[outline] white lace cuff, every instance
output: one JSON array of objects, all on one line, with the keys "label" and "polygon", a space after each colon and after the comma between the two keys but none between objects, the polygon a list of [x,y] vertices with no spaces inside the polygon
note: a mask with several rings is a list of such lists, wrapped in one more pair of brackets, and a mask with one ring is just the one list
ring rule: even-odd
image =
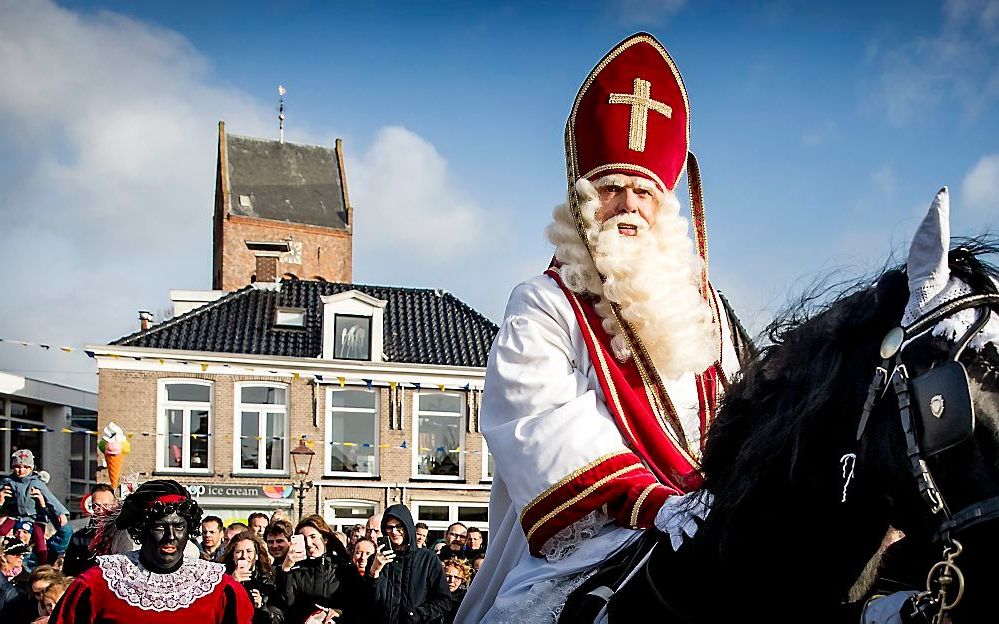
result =
[{"label": "white lace cuff", "polygon": [[659,530],[669,535],[671,545],[674,551],[678,550],[686,537],[691,538],[695,536],[698,529],[697,520],[706,520],[713,500],[713,495],[705,490],[697,490],[683,495],[669,497],[657,513],[654,523]]},{"label": "white lace cuff", "polygon": [[609,517],[599,510],[594,510],[577,521],[554,535],[542,545],[542,550],[547,561],[552,562],[564,559],[573,553],[579,545],[585,540],[596,536],[600,529],[610,521]]}]

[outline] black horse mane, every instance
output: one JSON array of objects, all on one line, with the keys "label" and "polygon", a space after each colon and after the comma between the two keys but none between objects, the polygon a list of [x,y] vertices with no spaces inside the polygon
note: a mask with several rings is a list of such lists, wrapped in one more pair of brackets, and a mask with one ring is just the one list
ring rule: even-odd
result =
[{"label": "black horse mane", "polygon": [[[729,530],[760,511],[760,500],[781,500],[774,486],[814,488],[816,477],[800,469],[810,456],[836,456],[851,445],[866,390],[879,360],[877,352],[885,333],[900,322],[909,293],[904,267],[889,268],[875,280],[867,278],[837,285],[831,297],[829,289],[814,289],[777,317],[766,330],[772,342],[743,371],[743,377],[729,388],[707,440],[702,463],[706,488],[716,496],[712,513],[727,519],[711,531],[721,554],[737,537]],[[979,292],[996,290],[991,279],[999,278],[999,270],[982,259],[986,255],[999,253],[999,240],[986,237],[961,241],[949,254],[950,272]],[[999,355],[990,344],[986,357],[993,367],[999,364]]]}]

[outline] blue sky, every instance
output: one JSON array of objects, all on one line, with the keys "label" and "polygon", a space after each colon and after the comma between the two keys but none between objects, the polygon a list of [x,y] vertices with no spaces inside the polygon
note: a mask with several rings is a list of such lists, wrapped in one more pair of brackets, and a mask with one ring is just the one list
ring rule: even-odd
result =
[{"label": "blue sky", "polygon": [[[999,0],[804,3],[617,0],[599,3],[343,2],[0,2],[0,201],[0,259],[10,271],[0,306],[0,337],[73,345],[107,341],[135,330],[137,309],[166,310],[169,288],[209,288],[216,127],[221,118],[234,133],[276,137],[276,85],[287,86],[288,140],[326,144],[342,136],[356,221],[354,274],[356,282],[445,288],[497,321],[512,286],[544,267],[551,251],[541,232],[564,193],[563,127],[569,107],[588,69],[617,41],[640,29],[658,36],[677,62],[690,94],[692,147],[701,160],[706,195],[713,278],[751,328],[759,330],[788,295],[823,271],[843,265],[858,273],[879,265],[890,251],[901,252],[938,186],[951,186],[955,234],[973,234],[996,225],[999,173]],[[94,388],[93,366],[71,355],[36,354],[0,343],[0,369]]]}]

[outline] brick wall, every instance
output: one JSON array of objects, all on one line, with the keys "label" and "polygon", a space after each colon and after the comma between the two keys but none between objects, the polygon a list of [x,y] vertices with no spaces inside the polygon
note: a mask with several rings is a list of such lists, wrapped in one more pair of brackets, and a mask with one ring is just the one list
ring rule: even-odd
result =
[{"label": "brick wall", "polygon": [[[99,380],[99,431],[110,421],[116,421],[131,435],[132,452],[127,456],[124,473],[139,472],[141,481],[159,477],[175,479],[185,484],[203,483],[245,485],[289,485],[298,483],[288,457],[288,474],[280,476],[236,475],[233,457],[236,384],[244,381],[281,382],[289,388],[289,448],[294,448],[305,434],[316,452],[308,479],[318,482],[324,479],[325,462],[325,394],[331,386],[316,385],[304,377],[297,379],[217,374],[165,373],[101,368]],[[413,412],[414,389],[406,389],[403,394],[403,430],[389,429],[389,390],[382,387],[379,391],[379,442],[389,446],[379,451],[380,476],[376,478],[325,477],[329,481],[357,483],[350,486],[343,485],[316,487],[305,494],[304,507],[305,514],[322,512],[324,501],[329,499],[370,501],[378,511],[397,502],[411,503],[413,499],[453,501],[465,500],[483,502],[488,501],[488,490],[411,489],[404,484],[428,482],[412,478]],[[157,436],[157,392],[159,379],[187,379],[211,380],[213,384],[210,449],[211,475],[188,475],[156,470],[156,443],[162,443],[162,436]],[[465,479],[459,483],[478,486],[482,478],[482,456],[478,453],[465,454]],[[477,433],[466,433],[465,449],[473,451],[482,451],[482,436]],[[106,482],[108,478],[102,457],[99,461],[98,481]],[[405,439],[408,449],[399,448]]]},{"label": "brick wall", "polygon": [[314,279],[318,277],[331,282],[351,283],[352,279],[352,238],[351,231],[257,219],[231,215],[222,220],[220,229],[216,233],[214,261],[214,289],[233,290],[249,285],[256,266],[255,253],[246,247],[246,241],[290,241],[301,244],[301,264],[280,261],[277,273],[279,277],[288,272],[301,279]]}]

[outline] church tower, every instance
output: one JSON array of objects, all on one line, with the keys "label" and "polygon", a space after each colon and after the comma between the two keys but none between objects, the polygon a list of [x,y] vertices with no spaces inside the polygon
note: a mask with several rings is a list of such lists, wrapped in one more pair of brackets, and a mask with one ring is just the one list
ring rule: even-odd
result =
[{"label": "church tower", "polygon": [[336,139],[334,148],[290,143],[226,134],[224,121],[219,122],[213,245],[213,289],[232,291],[254,282],[273,282],[283,278],[314,279],[345,283],[352,282],[352,236],[353,216],[348,195],[341,138]]}]

